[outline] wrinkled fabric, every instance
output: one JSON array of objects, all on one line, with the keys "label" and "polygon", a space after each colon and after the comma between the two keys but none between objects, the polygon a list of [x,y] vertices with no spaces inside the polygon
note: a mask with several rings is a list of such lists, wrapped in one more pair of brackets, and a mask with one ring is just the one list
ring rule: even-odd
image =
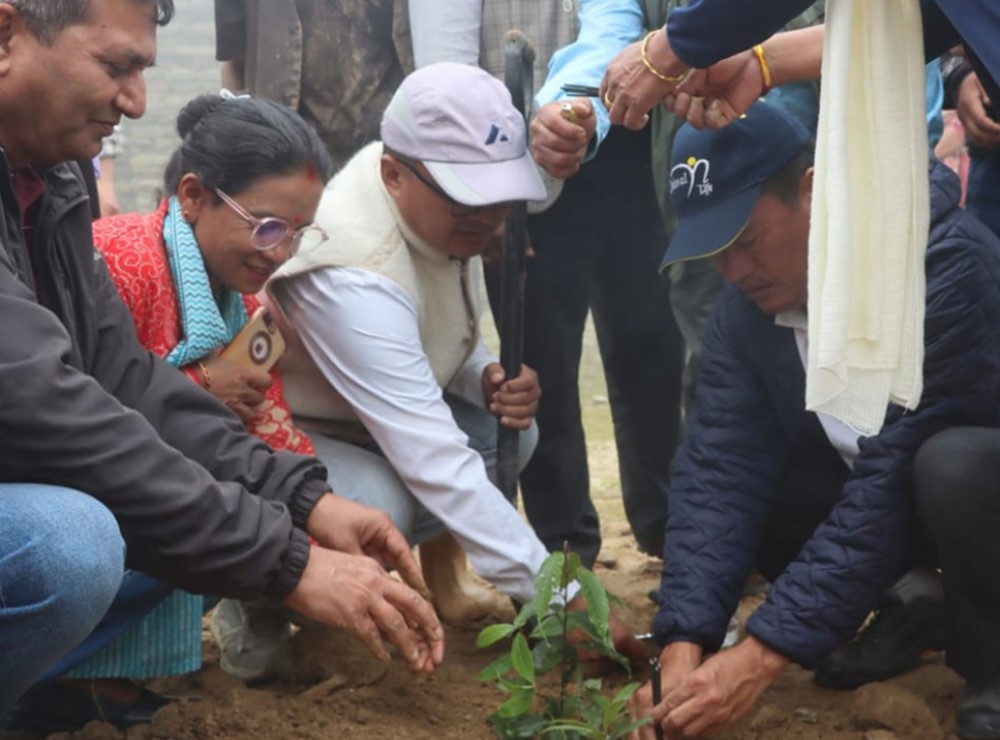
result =
[{"label": "wrinkled fabric", "polygon": [[[841,498],[799,554],[774,583],[765,601],[748,621],[748,633],[807,668],[853,634],[883,592],[905,569],[906,540],[912,512],[912,462],[918,447],[936,432],[955,426],[995,426],[1000,424],[1000,273],[1000,241],[979,222],[958,208],[960,183],[944,165],[931,164],[931,223],[926,261],[927,293],[925,327],[924,396],[915,412],[891,406],[879,435],[860,439],[860,451]],[[696,408],[688,435],[677,457],[670,502],[662,590],[664,605],[654,619],[654,630],[662,642],[691,641],[712,649],[719,645],[754,562],[764,524],[768,519],[790,461],[811,454],[804,440],[815,439],[819,420],[804,409],[805,377],[792,330],[774,325],[774,317],[762,314],[742,292],[730,285],[715,310],[707,339]]]}]

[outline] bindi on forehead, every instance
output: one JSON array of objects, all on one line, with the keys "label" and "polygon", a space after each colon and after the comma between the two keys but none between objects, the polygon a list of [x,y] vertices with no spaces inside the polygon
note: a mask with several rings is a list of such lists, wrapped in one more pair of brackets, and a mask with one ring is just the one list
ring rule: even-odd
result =
[{"label": "bindi on forehead", "polygon": [[299,225],[303,223],[303,217],[300,215],[296,215],[293,220],[296,225]]},{"label": "bindi on forehead", "polygon": [[313,166],[308,166],[305,173],[306,179],[311,182],[316,180],[318,175],[316,170]]}]

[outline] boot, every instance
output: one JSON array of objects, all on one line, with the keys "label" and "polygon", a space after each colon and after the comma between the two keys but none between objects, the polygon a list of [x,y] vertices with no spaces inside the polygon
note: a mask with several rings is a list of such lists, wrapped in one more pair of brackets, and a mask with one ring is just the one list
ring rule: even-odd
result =
[{"label": "boot", "polygon": [[452,624],[465,624],[483,621],[488,618],[498,620],[511,611],[510,601],[494,589],[476,580],[468,568],[466,555],[452,534],[447,532],[419,545],[420,560],[425,580],[433,596],[433,602],[442,621]]}]

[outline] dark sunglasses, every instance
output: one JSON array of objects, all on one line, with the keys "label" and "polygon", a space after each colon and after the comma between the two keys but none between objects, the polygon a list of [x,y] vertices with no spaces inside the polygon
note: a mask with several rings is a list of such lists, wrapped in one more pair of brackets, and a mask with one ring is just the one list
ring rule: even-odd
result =
[{"label": "dark sunglasses", "polygon": [[310,234],[318,237],[318,244],[328,240],[328,234],[320,227],[314,224],[310,224],[297,229],[286,220],[276,217],[257,218],[248,212],[234,200],[218,188],[214,188],[215,193],[242,218],[250,224],[251,230],[251,243],[255,249],[262,251],[274,249],[290,237],[289,250],[290,255],[296,254],[304,236]]}]

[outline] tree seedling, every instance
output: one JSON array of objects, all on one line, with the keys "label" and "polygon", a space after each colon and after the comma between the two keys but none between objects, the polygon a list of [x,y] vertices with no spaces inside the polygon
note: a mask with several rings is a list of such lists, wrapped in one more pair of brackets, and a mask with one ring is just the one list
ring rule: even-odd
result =
[{"label": "tree seedling", "polygon": [[[477,639],[477,646],[482,648],[510,638],[510,649],[485,668],[478,676],[479,681],[496,684],[508,697],[488,719],[500,739],[552,738],[556,740],[617,740],[650,720],[633,721],[627,707],[628,701],[641,684],[630,682],[609,698],[603,693],[601,679],[584,679],[578,650],[587,650],[615,661],[630,672],[629,661],[615,650],[609,626],[610,597],[593,573],[582,566],[578,554],[558,551],[546,559],[536,579],[536,593],[533,599],[522,607],[513,622],[494,624],[482,630]],[[559,676],[558,695],[546,697],[538,694],[538,678],[557,671]],[[586,604],[585,608],[566,609],[573,582],[578,583]]]}]

